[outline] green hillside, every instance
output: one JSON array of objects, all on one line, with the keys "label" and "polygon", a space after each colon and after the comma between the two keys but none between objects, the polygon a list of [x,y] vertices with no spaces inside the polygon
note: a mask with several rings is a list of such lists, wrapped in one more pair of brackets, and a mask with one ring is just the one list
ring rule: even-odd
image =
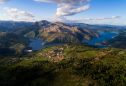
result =
[{"label": "green hillside", "polygon": [[28,38],[24,37],[23,36],[12,33],[6,32],[0,32],[0,56],[11,56],[9,55],[13,56],[16,55],[20,55],[25,47],[27,47],[29,43],[30,42]]},{"label": "green hillside", "polygon": [[118,48],[126,49],[126,44],[125,46],[126,42],[126,31],[122,31],[118,36],[113,39],[109,41],[108,40],[108,44],[110,44],[110,46]]},{"label": "green hillside", "polygon": [[74,44],[73,45],[65,44],[67,45],[62,45],[58,46],[48,47],[40,51],[37,51],[29,54],[23,57],[11,58],[1,58],[0,61],[0,86],[125,86],[126,84],[126,50],[111,48],[101,49],[91,48],[87,46]]}]

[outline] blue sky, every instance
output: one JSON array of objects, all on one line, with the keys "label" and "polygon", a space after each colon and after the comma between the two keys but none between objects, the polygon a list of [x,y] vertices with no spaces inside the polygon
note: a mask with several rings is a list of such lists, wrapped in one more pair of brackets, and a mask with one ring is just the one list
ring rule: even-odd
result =
[{"label": "blue sky", "polygon": [[[76,12],[71,13],[73,14],[69,14],[69,9],[66,9],[68,13],[67,15],[61,15],[59,14],[59,16],[65,18],[67,20],[81,22],[93,24],[109,24],[122,25],[126,25],[126,0],[89,0],[91,1],[87,3],[91,6],[89,8],[82,11]],[[44,19],[53,21],[55,19],[54,17],[56,16],[57,10],[59,3],[55,2],[56,3],[48,3],[43,0],[36,1],[32,0],[10,0],[8,1],[0,0],[0,2],[4,2],[5,3],[1,3],[0,6],[0,20],[26,20],[26,19],[30,21],[35,20],[44,20]],[[52,0],[46,0],[49,1],[54,1]],[[62,8],[64,7],[60,7],[58,8]],[[62,0],[61,0],[62,2],[64,1]],[[72,9],[75,10],[75,9],[76,8]],[[68,6],[67,2],[66,3]],[[81,0],[83,1],[85,0]],[[61,12],[60,10],[59,12]],[[33,18],[34,16],[34,20]],[[75,0],[76,1],[78,0]],[[27,17],[28,16],[30,17]]]}]

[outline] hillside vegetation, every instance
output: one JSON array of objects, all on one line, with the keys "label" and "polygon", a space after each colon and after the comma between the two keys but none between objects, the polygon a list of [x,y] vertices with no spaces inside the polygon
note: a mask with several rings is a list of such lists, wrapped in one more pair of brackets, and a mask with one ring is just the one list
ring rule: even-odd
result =
[{"label": "hillside vegetation", "polygon": [[65,44],[67,45],[62,45],[58,46],[48,47],[40,51],[38,51],[34,52],[22,57],[15,57],[1,58],[0,61],[0,86],[126,86],[126,50],[120,49],[111,48],[99,49],[95,48],[91,48],[85,45],[71,44]]},{"label": "hillside vegetation", "polygon": [[19,35],[13,33],[1,32],[0,33],[0,56],[4,56],[17,55],[21,54],[23,50],[27,45],[28,47],[29,41],[30,43],[29,39]]},{"label": "hillside vegetation", "polygon": [[121,32],[117,37],[116,37],[108,42],[108,44],[109,44],[113,47],[119,48],[126,49],[126,44],[125,46],[126,42],[126,31]]}]

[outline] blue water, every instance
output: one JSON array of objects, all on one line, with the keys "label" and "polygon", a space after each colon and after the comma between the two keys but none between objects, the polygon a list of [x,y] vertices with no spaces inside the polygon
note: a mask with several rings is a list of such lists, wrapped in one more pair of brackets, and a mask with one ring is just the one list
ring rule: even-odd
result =
[{"label": "blue water", "polygon": [[33,48],[31,49],[34,50],[38,50],[42,49],[43,45],[43,41],[39,39],[31,39],[31,44],[30,42],[29,47]]},{"label": "blue water", "polygon": [[[105,47],[106,47],[106,45],[102,45],[102,43],[111,39],[112,39],[118,35],[118,33],[114,32],[99,32],[100,36],[98,37],[99,38],[95,37],[92,39],[88,41],[86,41],[87,44],[93,46],[102,47],[100,48]],[[96,44],[100,44],[101,45],[96,45]]]},{"label": "blue water", "polygon": [[[100,32],[99,34],[101,35],[97,38],[98,37],[95,37],[92,39],[88,41],[89,40],[84,40],[84,44],[86,42],[88,45],[95,46],[99,48],[101,48],[108,47],[106,45],[102,45],[103,42],[111,39],[117,36],[118,34],[119,33],[111,32]],[[39,50],[43,48],[44,46],[44,42],[40,39],[31,39],[31,44],[30,42],[29,47],[33,48],[31,49],[34,50]],[[101,45],[96,45],[96,44],[100,44]]]}]

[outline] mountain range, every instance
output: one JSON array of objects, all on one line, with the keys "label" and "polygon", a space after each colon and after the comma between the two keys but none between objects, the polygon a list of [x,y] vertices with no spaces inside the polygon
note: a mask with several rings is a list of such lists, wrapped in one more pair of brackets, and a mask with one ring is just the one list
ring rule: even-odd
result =
[{"label": "mountain range", "polygon": [[71,43],[80,43],[78,44],[84,43],[91,40],[91,39],[95,38],[99,38],[100,36],[99,32],[119,32],[117,33],[123,32],[126,28],[125,26],[121,26],[103,25],[92,25],[81,23],[72,23],[54,22],[50,22],[46,20],[41,20],[43,21],[31,22],[25,22],[7,21],[0,21],[0,51],[2,52],[4,48],[7,49],[15,50],[16,55],[17,54],[23,52],[21,51],[30,46],[31,40],[37,39],[41,40],[43,44],[47,45],[50,44],[50,45],[54,44]]},{"label": "mountain range", "polygon": [[17,48],[13,46],[18,46],[18,47],[20,51],[24,48],[28,47],[28,44],[30,44],[30,40],[33,39],[41,39],[45,44],[60,43],[82,43],[83,40],[89,40],[93,38],[94,37],[98,37],[98,33],[92,30],[85,28],[81,28],[76,26],[72,26],[61,22],[58,22],[52,23],[45,20],[37,22],[22,22],[6,21],[0,21],[0,40],[1,38],[0,44],[2,47],[3,48],[12,48],[17,49]]}]

